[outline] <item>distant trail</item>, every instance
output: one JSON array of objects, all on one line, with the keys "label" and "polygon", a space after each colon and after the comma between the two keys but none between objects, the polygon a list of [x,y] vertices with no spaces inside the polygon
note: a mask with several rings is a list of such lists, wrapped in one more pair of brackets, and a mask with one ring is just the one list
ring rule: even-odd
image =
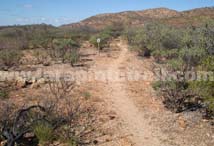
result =
[{"label": "distant trail", "polygon": [[[138,108],[132,100],[127,93],[128,92],[126,88],[128,83],[125,81],[120,82],[116,81],[109,81],[104,90],[106,93],[105,98],[106,102],[109,102],[112,107],[110,108],[115,111],[122,121],[123,126],[128,130],[133,137],[133,142],[134,142],[136,146],[160,146],[162,145],[159,139],[153,135],[152,130],[152,128],[147,119],[145,118],[143,113]],[[120,49],[119,56],[118,58],[112,60],[112,62],[105,62],[110,65],[108,65],[107,69],[112,72],[117,71],[121,68],[125,68],[124,63],[127,59],[131,59],[129,53],[128,46],[124,43],[120,41],[117,45]]]}]

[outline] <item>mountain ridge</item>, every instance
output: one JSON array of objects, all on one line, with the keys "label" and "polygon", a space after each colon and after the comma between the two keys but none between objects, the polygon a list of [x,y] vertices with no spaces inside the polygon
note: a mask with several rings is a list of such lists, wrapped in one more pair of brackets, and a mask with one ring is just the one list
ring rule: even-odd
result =
[{"label": "mountain ridge", "polygon": [[[126,11],[115,13],[105,13],[92,16],[81,21],[76,23],[66,24],[59,27],[64,28],[76,28],[87,27],[95,29],[101,29],[105,27],[110,25],[114,25],[116,23],[129,25],[136,26],[141,26],[145,24],[145,22],[151,21],[154,20],[166,19],[168,22],[168,19],[176,19],[185,18],[202,16],[200,17],[207,17],[214,18],[214,7],[208,7],[192,9],[193,10],[178,11],[163,7],[160,8],[158,8],[134,11]],[[177,20],[172,20],[175,21]]]}]

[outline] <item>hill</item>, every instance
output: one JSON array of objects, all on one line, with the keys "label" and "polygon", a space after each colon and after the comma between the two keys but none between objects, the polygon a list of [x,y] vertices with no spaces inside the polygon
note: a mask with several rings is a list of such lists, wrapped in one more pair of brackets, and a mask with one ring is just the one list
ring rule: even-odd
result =
[{"label": "hill", "polygon": [[206,8],[200,8],[187,11],[180,12],[173,10],[165,8],[161,8],[151,9],[140,11],[128,11],[117,13],[112,13],[96,15],[81,21],[77,23],[74,23],[61,26],[63,28],[81,28],[88,27],[94,29],[101,29],[107,26],[111,25],[120,24],[136,26],[141,26],[150,21],[154,21],[156,20],[171,24],[181,26],[179,25],[184,25],[186,24],[199,22],[207,18],[214,18],[214,9],[213,7],[210,7]]}]

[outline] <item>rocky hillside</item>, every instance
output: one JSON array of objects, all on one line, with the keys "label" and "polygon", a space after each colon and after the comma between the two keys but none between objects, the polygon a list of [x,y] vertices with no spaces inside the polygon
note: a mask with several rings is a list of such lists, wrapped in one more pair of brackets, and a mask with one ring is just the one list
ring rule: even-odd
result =
[{"label": "rocky hillside", "polygon": [[64,28],[76,28],[87,27],[95,29],[101,29],[109,25],[120,24],[130,25],[135,26],[141,26],[145,24],[145,22],[147,22],[153,20],[160,20],[169,23],[177,25],[182,25],[186,23],[187,22],[191,22],[192,20],[201,19],[205,17],[214,18],[214,7],[209,7],[211,8],[203,8],[186,11],[180,12],[173,10],[165,8],[147,9],[149,10],[139,11],[129,11],[117,13],[100,14],[100,15],[93,16],[82,21],[78,23],[69,24],[61,26]]},{"label": "rocky hillside", "polygon": [[209,19],[214,19],[214,7],[208,7],[206,8],[200,8],[187,11],[180,12],[176,17],[165,18],[164,17],[161,21],[167,24],[175,25],[176,26],[180,26],[191,25],[196,26],[201,23],[205,22]]}]

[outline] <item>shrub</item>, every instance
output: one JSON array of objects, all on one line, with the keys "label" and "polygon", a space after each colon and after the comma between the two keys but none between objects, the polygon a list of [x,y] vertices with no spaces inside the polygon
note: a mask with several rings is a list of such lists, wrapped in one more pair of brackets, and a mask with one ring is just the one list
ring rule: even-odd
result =
[{"label": "shrub", "polygon": [[[32,138],[39,140],[40,144],[47,145],[53,141],[51,140],[61,140],[62,143],[67,142],[73,145],[88,145],[92,144],[94,140],[100,133],[99,129],[100,127],[98,119],[96,117],[96,111],[93,104],[87,100],[73,96],[72,91],[75,86],[74,82],[66,81],[66,78],[60,78],[59,80],[53,81],[49,85],[49,92],[50,97],[46,98],[42,97],[42,100],[39,105],[27,105],[18,107],[8,101],[0,102],[0,137],[2,140],[6,140],[6,146],[13,146],[17,144],[19,145],[27,138],[26,135],[32,135],[36,136]],[[27,139],[32,144],[32,139]]]},{"label": "shrub", "polygon": [[72,49],[69,57],[70,57],[70,62],[73,67],[74,65],[74,64],[78,62],[80,58],[79,50],[77,49]]},{"label": "shrub", "polygon": [[50,64],[50,62],[48,54],[46,51],[47,50],[37,50],[39,49],[33,51],[33,55],[36,59],[36,64],[41,64],[46,65]]},{"label": "shrub", "polygon": [[207,71],[214,71],[214,56],[208,56],[202,60],[202,64],[200,65],[201,67],[200,68]]},{"label": "shrub", "polygon": [[3,69],[7,70],[9,68],[19,65],[19,61],[20,61],[22,55],[21,54],[20,50],[13,50],[9,49],[11,50],[1,50],[0,53],[0,61],[1,69]]},{"label": "shrub", "polygon": [[152,83],[152,87],[156,90],[159,90],[161,87],[162,82],[161,81],[157,81]]},{"label": "shrub", "polygon": [[14,90],[15,90],[15,86],[13,82],[3,81],[5,82],[0,82],[0,99],[2,100],[10,98],[9,97],[10,92]]},{"label": "shrub", "polygon": [[6,89],[1,89],[1,86],[0,88],[0,99],[7,99],[9,96],[9,91]]},{"label": "shrub", "polygon": [[104,29],[96,35],[92,36],[89,41],[90,43],[97,47],[98,47],[97,39],[100,38],[101,40],[100,45],[100,49],[105,48],[103,47],[108,47],[109,45],[109,41],[113,38],[118,37],[118,35],[114,29],[112,28],[114,27],[107,27]]},{"label": "shrub", "polygon": [[204,107],[206,110],[206,117],[213,117],[214,115],[214,92],[213,90],[214,86],[214,82],[212,81],[193,81],[195,82],[191,82],[190,87],[190,88],[193,92],[201,97],[204,105]]},{"label": "shrub", "polygon": [[100,49],[101,49],[105,47],[108,47],[108,42],[109,44],[108,40],[109,41],[111,37],[109,34],[102,34],[101,32],[101,34],[93,36],[90,38],[89,42],[95,46],[98,47],[97,39],[100,38],[101,39],[100,46],[99,45]]},{"label": "shrub", "polygon": [[51,142],[53,139],[54,134],[53,136],[53,130],[52,126],[47,123],[43,122],[38,122],[40,123],[36,123],[33,127],[33,131],[35,135],[38,139],[40,144],[46,146],[44,145],[48,142]]},{"label": "shrub", "polygon": [[208,115],[213,115],[214,111],[213,82],[209,81],[201,82],[191,81],[191,82],[181,77],[184,77],[187,71],[198,70],[202,70],[210,72],[214,71],[213,44],[214,34],[214,25],[213,21],[207,21],[206,25],[198,27],[194,27],[178,28],[152,22],[147,24],[142,28],[137,28],[133,30],[128,30],[126,34],[130,34],[127,37],[130,46],[138,51],[143,57],[148,50],[158,63],[163,63],[166,70],[171,72],[180,71],[180,76],[178,79],[170,81],[160,81],[153,83],[153,88],[160,91],[163,95],[164,99],[163,101],[167,108],[177,112],[181,112],[187,110],[196,110],[200,108],[206,109]]},{"label": "shrub", "polygon": [[82,93],[84,98],[87,100],[91,97],[91,93],[86,91]]},{"label": "shrub", "polygon": [[67,142],[68,144],[68,146],[78,146],[78,145],[74,139],[72,139]]},{"label": "shrub", "polygon": [[172,80],[173,81],[162,81],[154,82],[153,84],[153,88],[160,91],[163,96],[163,102],[166,108],[167,108],[175,112],[192,111],[202,108],[202,104],[201,103],[202,99],[191,91],[189,85],[190,87],[189,82]]},{"label": "shrub", "polygon": [[182,46],[182,33],[178,30],[172,27],[165,25],[157,23],[151,22],[153,23],[148,23],[142,28],[137,28],[134,30],[132,29],[127,31],[127,33],[126,33],[129,44],[136,49],[137,49],[140,54],[143,54],[143,56],[147,56],[148,52],[153,55],[158,62],[163,58],[168,58],[172,57],[170,53],[175,52],[177,51],[174,51]]},{"label": "shrub", "polygon": [[[54,39],[52,43],[53,44],[51,49],[49,51],[49,55],[54,59],[58,59],[62,60],[63,64],[64,63],[68,61],[70,61],[70,57],[72,57],[67,55],[70,54],[74,51],[78,50],[79,46],[79,44],[74,41],[70,39]],[[77,52],[79,51],[75,52],[75,53],[79,53]]]}]

